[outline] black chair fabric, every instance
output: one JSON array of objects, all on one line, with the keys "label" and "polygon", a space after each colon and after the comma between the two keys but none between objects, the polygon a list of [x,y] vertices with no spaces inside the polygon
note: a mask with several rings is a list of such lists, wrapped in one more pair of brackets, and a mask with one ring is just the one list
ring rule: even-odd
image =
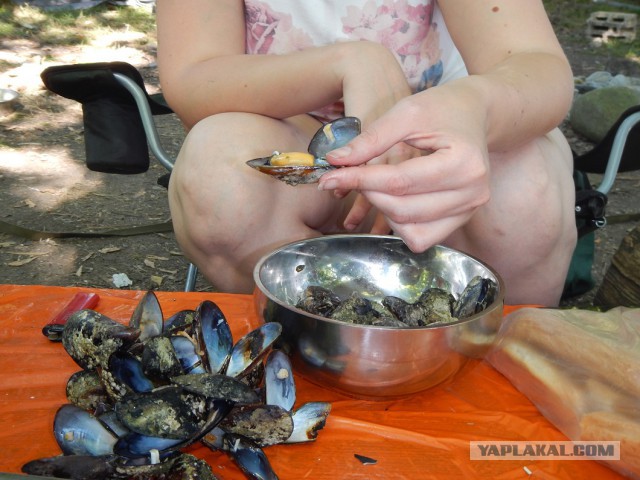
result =
[{"label": "black chair fabric", "polygon": [[125,75],[137,83],[145,92],[151,111],[155,115],[173,112],[169,107],[146,93],[143,78],[135,67],[123,62],[108,62],[55,66],[46,69],[40,74],[44,84],[51,92],[82,103],[86,159],[87,166],[90,170],[108,173],[127,174],[143,173],[149,169],[149,154],[146,136],[138,108],[132,96],[117,80],[113,74],[118,73]]}]

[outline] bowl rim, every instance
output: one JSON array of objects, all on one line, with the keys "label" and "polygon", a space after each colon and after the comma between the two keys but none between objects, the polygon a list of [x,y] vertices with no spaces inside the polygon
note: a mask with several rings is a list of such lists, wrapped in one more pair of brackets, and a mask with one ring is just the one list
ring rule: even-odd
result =
[{"label": "bowl rim", "polygon": [[253,275],[255,286],[253,297],[259,291],[270,300],[282,307],[305,316],[345,327],[393,331],[400,332],[410,330],[429,330],[449,328],[454,328],[464,324],[472,322],[492,312],[497,308],[504,308],[505,286],[502,278],[494,268],[474,256],[448,246],[437,244],[430,247],[426,251],[432,248],[439,248],[463,255],[477,262],[493,274],[499,286],[497,298],[487,308],[480,312],[460,320],[448,323],[423,326],[409,326],[400,328],[388,326],[366,325],[356,324],[333,319],[305,311],[282,301],[273,295],[265,286],[260,277],[261,270],[267,260],[286,249],[299,244],[336,238],[357,238],[393,241],[404,243],[401,237],[392,235],[360,234],[332,234],[293,241],[280,246],[261,257],[256,264],[253,270]]}]

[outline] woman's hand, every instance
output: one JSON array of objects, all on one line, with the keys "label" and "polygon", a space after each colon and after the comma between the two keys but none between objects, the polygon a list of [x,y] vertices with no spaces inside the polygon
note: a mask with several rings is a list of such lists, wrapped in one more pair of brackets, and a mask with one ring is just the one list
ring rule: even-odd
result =
[{"label": "woman's hand", "polygon": [[[345,228],[354,228],[363,219],[370,204],[383,214],[390,228],[405,241],[412,250],[421,251],[443,240],[467,222],[479,207],[490,200],[489,166],[483,110],[473,98],[472,92],[465,88],[456,88],[454,81],[451,85],[425,91],[402,100],[385,115],[373,122],[350,144],[329,154],[327,159],[334,165],[357,166],[394,149],[405,149],[406,160],[380,165],[367,164],[364,168],[344,168],[327,173],[320,179],[319,188],[323,190],[358,190],[369,203],[358,201],[345,220]],[[408,148],[421,150],[418,156]]]},{"label": "woman's hand", "polygon": [[[385,114],[401,100],[411,95],[411,90],[399,63],[387,48],[377,43],[363,41],[343,44],[343,54],[335,66],[342,79],[345,115],[359,117],[364,128]],[[405,145],[395,145],[368,159],[367,165],[395,164],[417,155],[417,151]],[[358,194],[344,226],[348,229],[355,229],[368,214],[372,206],[365,196]],[[390,228],[382,214],[378,213],[370,232],[378,234],[386,234],[390,232]],[[339,189],[334,192],[339,197],[344,197],[349,193],[350,189]]]}]

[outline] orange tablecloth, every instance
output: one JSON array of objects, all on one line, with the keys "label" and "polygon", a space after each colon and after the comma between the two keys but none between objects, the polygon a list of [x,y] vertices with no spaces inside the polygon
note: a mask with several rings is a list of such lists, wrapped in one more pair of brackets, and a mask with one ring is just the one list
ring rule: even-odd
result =
[{"label": "orange tablecloth", "polygon": [[[315,400],[333,402],[332,411],[316,442],[308,444],[273,446],[264,450],[280,479],[453,479],[457,478],[518,479],[534,478],[541,479],[620,478],[616,473],[593,461],[537,460],[470,461],[469,456],[469,441],[563,441],[568,439],[539,414],[535,407],[500,374],[485,362],[472,361],[453,379],[428,391],[401,400],[372,402],[353,399],[321,388],[297,376],[298,403]],[[19,472],[23,464],[32,459],[60,454],[52,432],[54,413],[65,400],[65,385],[70,375],[79,369],[66,353],[60,343],[52,343],[41,334],[42,326],[82,288],[0,285],[0,472]],[[215,301],[227,316],[235,339],[258,325],[251,296],[203,293],[157,292],[165,317],[185,308],[194,308],[206,298]],[[125,323],[144,292],[111,290],[98,290],[101,299],[95,310]],[[190,452],[208,461],[216,474],[225,479],[241,479],[245,478],[226,456],[198,445],[190,448]],[[360,454],[377,460],[376,465],[363,465],[353,454]]]}]

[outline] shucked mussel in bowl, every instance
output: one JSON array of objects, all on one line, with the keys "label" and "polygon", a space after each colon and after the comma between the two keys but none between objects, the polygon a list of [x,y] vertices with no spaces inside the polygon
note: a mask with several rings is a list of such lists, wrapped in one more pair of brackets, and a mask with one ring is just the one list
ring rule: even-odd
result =
[{"label": "shucked mussel in bowl", "polygon": [[352,117],[343,117],[324,125],[315,133],[308,147],[308,153],[302,152],[283,152],[275,151],[268,157],[258,158],[245,162],[251,167],[265,174],[270,175],[292,186],[317,182],[324,173],[336,168],[326,161],[326,153],[343,146],[360,134],[361,124],[358,118]]},{"label": "shucked mussel in bowl", "polygon": [[354,324],[402,328],[415,327],[438,326],[459,321],[481,312],[496,299],[498,284],[491,279],[476,275],[469,282],[465,288],[457,298],[449,290],[438,287],[429,287],[422,292],[416,301],[411,302],[394,295],[386,295],[380,302],[372,301],[357,292],[352,292],[350,296],[342,299],[331,290],[319,285],[308,285],[295,307],[309,313]]}]

